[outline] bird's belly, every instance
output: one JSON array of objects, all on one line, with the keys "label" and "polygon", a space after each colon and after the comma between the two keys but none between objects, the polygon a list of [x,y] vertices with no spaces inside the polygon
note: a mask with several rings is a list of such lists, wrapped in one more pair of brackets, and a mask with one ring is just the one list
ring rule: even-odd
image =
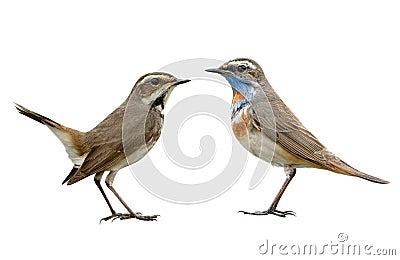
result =
[{"label": "bird's belly", "polygon": [[237,139],[244,148],[257,157],[265,161],[270,163],[275,166],[294,165],[301,167],[306,167],[304,160],[303,160],[287,151],[274,141],[269,138],[258,129],[254,128],[251,123],[245,112],[240,112],[232,119],[231,123],[232,129]]},{"label": "bird's belly", "polygon": [[267,162],[269,162],[274,166],[278,166],[282,167],[286,165],[290,165],[298,167],[308,167],[305,161],[296,156],[289,152],[281,146],[274,141],[270,139],[265,135],[260,132],[255,133],[250,135],[250,143],[251,147],[249,150],[252,154],[258,157]]}]

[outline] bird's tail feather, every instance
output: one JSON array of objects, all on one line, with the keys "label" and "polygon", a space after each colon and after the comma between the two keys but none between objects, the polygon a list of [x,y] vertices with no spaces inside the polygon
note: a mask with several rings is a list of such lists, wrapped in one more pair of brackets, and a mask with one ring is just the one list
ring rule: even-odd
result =
[{"label": "bird's tail feather", "polygon": [[81,165],[83,158],[84,151],[83,146],[84,139],[85,137],[85,133],[66,127],[48,118],[30,110],[18,104],[15,104],[16,108],[18,112],[34,120],[47,126],[58,138],[63,144],[72,162],[76,165]]},{"label": "bird's tail feather", "polygon": [[328,163],[333,167],[336,172],[352,176],[354,176],[362,178],[372,182],[383,184],[387,184],[390,182],[379,178],[362,172],[354,168],[340,159],[336,157],[337,158],[328,159]]},{"label": "bird's tail feather", "polygon": [[72,178],[76,173],[79,169],[79,166],[74,166],[71,171],[63,181],[62,184],[64,184]]}]

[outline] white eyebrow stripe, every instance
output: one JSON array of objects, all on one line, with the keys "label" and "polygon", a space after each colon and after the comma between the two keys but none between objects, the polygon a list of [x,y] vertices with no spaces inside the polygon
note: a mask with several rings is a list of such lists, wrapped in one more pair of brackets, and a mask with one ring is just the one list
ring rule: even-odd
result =
[{"label": "white eyebrow stripe", "polygon": [[245,64],[246,63],[248,67],[254,70],[258,68],[253,64],[254,63],[248,62],[246,60]]},{"label": "white eyebrow stripe", "polygon": [[243,61],[238,60],[236,61],[234,61],[233,64],[237,66],[237,65],[244,64],[251,69],[256,70],[257,68],[257,66],[256,66],[252,63],[249,61],[241,60]]}]

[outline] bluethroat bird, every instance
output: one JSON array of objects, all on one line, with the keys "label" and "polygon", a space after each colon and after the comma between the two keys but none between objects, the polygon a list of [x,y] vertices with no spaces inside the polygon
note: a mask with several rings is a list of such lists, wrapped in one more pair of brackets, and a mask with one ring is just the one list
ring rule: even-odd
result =
[{"label": "bluethroat bird", "polygon": [[[182,80],[166,73],[157,72],[147,74],[138,79],[127,99],[116,109],[94,128],[87,132],[81,132],[64,126],[46,117],[27,109],[21,105],[15,104],[18,112],[47,126],[58,138],[63,144],[69,157],[74,165],[71,171],[62,183],[73,184],[89,176],[94,174],[94,181],[105,200],[112,214],[102,220],[135,218],[141,220],[149,221],[156,220],[158,215],[145,216],[138,212],[133,212],[116,191],[113,185],[114,178],[119,170],[141,159],[154,145],[160,136],[163,124],[163,109],[172,91],[177,85],[185,83],[191,80]],[[103,189],[100,182],[104,172],[108,172],[105,181],[106,185],[129,212],[125,214],[118,213],[114,210]],[[123,134],[123,129],[127,125],[130,133]]]},{"label": "bluethroat bird", "polygon": [[246,214],[257,215],[266,215],[271,214],[283,217],[296,214],[292,211],[281,211],[276,209],[279,201],[285,190],[295,175],[297,168],[312,167],[331,171],[336,173],[359,177],[373,182],[385,184],[389,182],[362,172],[350,166],[325,148],[311,132],[307,129],[284,103],[268,82],[260,65],[250,59],[241,58],[229,61],[217,68],[205,70],[222,75],[232,87],[233,95],[231,110],[231,126],[236,137],[243,146],[254,155],[276,166],[283,167],[286,175],[286,180],[267,211],[250,212],[239,211]]}]

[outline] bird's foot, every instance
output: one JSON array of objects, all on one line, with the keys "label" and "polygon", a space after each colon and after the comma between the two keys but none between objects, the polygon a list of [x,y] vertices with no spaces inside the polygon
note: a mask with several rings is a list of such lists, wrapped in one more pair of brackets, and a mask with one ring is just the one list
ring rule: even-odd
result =
[{"label": "bird's foot", "polygon": [[113,214],[107,217],[102,218],[100,221],[100,224],[103,220],[104,221],[112,220],[112,221],[116,218],[120,217],[121,216],[125,214],[119,213],[111,213]]},{"label": "bird's foot", "polygon": [[135,218],[139,220],[148,221],[156,221],[159,215],[142,215],[142,213],[138,212],[134,213],[114,213],[111,215],[100,220],[100,224],[103,220],[106,221],[111,220],[112,222],[117,219],[124,220],[128,219]]},{"label": "bird's foot", "polygon": [[[139,219],[137,220],[150,221],[156,221],[159,215],[142,215],[142,213],[138,212],[134,213],[122,214],[122,215],[117,217],[118,219],[123,220],[134,218]],[[112,219],[115,220],[116,218]]]},{"label": "bird's foot", "polygon": [[275,215],[281,217],[286,217],[288,215],[296,216],[296,213],[292,211],[281,211],[274,209],[270,209],[266,211],[257,211],[253,212],[241,211],[238,212],[241,213],[251,215],[271,215],[269,214]]}]

